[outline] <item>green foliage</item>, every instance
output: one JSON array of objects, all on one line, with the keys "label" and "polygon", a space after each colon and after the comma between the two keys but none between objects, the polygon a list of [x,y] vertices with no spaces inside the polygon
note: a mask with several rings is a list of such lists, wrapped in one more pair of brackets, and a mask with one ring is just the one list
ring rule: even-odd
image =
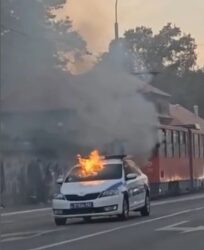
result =
[{"label": "green foliage", "polygon": [[200,115],[204,118],[204,100],[203,96],[204,90],[204,68],[199,69],[196,63],[197,57],[196,50],[197,46],[194,38],[192,38],[190,34],[183,34],[180,28],[168,23],[156,34],[153,33],[152,29],[144,26],[138,27],[134,30],[132,29],[125,32],[124,37],[110,43],[109,50],[100,57],[97,65],[101,65],[107,68],[111,60],[116,67],[121,67],[121,69],[125,69],[132,73],[136,73],[141,78],[148,81],[146,74],[150,75],[155,72],[150,83],[156,87],[172,95],[172,102],[180,104],[193,111],[193,105],[198,105]]},{"label": "green foliage", "polygon": [[68,53],[81,54],[86,53],[86,43],[80,36],[78,33],[73,31],[71,21],[68,17],[62,21],[56,21],[55,16],[52,12],[54,10],[63,7],[66,1],[64,0],[47,0],[43,1],[33,0],[3,0],[1,4],[1,81],[7,87],[6,92],[11,84],[11,87],[24,83],[34,85],[38,82],[44,83],[57,76],[60,82],[64,77],[63,69],[67,68],[68,59],[65,55]]},{"label": "green foliage", "polygon": [[193,106],[198,104],[199,108],[199,113],[204,119],[204,100],[203,96],[204,90],[204,71],[200,69],[199,70],[191,71],[187,71],[181,76],[176,75],[174,71],[166,70],[164,71],[155,78],[152,80],[152,84],[157,87],[171,94],[172,96],[172,102],[174,103],[178,103],[182,105],[192,111],[193,111]]},{"label": "green foliage", "polygon": [[137,60],[139,59],[145,66],[148,70],[152,71],[161,71],[167,68],[174,69],[177,73],[181,74],[188,70],[192,69],[192,67],[196,65],[196,61],[197,57],[195,51],[197,47],[195,43],[195,39],[192,38],[190,34],[183,34],[179,28],[169,23],[161,29],[158,34],[154,34],[151,28],[143,27],[145,26],[138,27],[134,30],[128,30],[124,34],[128,49],[128,51],[135,55]]},{"label": "green foliage", "polygon": [[196,64],[197,57],[196,50],[197,46],[194,38],[192,38],[190,34],[184,34],[179,27],[174,26],[169,23],[160,30],[158,34],[154,34],[151,28],[143,27],[138,27],[134,30],[129,30],[125,32],[125,42],[128,52],[135,61],[133,66],[135,72],[141,72],[145,70],[147,72],[160,72],[157,76],[152,78],[152,84],[157,87],[171,94],[172,96],[172,102],[181,104],[191,110],[192,110],[194,105],[199,105],[200,115],[204,117],[204,100],[203,96],[204,90],[204,69],[195,69],[199,67]]}]

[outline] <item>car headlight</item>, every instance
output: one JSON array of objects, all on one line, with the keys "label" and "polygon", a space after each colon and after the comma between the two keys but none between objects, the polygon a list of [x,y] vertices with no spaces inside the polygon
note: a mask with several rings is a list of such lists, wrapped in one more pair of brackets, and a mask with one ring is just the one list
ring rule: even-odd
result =
[{"label": "car headlight", "polygon": [[54,197],[54,199],[59,200],[65,200],[65,199],[64,195],[60,193],[61,194],[56,194]]},{"label": "car headlight", "polygon": [[119,195],[119,190],[117,189],[112,189],[108,190],[105,190],[105,191],[101,193],[100,197],[102,198],[103,197],[107,197],[112,196]]}]

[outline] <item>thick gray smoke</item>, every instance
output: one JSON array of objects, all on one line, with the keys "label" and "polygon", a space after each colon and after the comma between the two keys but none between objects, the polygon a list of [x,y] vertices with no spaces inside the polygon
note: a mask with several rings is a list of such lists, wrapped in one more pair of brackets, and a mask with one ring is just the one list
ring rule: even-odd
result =
[{"label": "thick gray smoke", "polygon": [[125,142],[125,151],[130,154],[142,156],[146,158],[150,153],[155,144],[155,129],[158,123],[155,109],[152,103],[145,99],[140,92],[145,84],[134,75],[127,72],[125,65],[127,59],[120,42],[118,42],[114,49],[90,72],[79,76],[72,83],[73,90],[68,97],[72,108],[77,111],[79,120],[77,120],[75,125],[78,132],[78,142],[85,147],[88,146],[92,148],[96,148],[103,149],[104,145],[110,144],[116,140]]},{"label": "thick gray smoke", "polygon": [[[125,142],[126,152],[136,155],[148,155],[155,143],[155,127],[157,123],[156,113],[152,104],[149,102],[139,93],[144,83],[135,76],[128,73],[127,66],[127,56],[124,52],[123,47],[119,42],[108,54],[103,56],[102,61],[95,66],[90,72],[82,75],[72,77],[59,69],[56,69],[56,62],[53,56],[57,49],[61,51],[61,49],[65,44],[70,48],[62,49],[64,54],[73,50],[73,40],[75,45],[74,49],[81,49],[81,43],[83,46],[83,41],[75,32],[67,32],[62,36],[59,32],[68,25],[63,23],[59,26],[55,26],[56,30],[48,29],[45,26],[45,12],[40,1],[25,0],[21,1],[27,10],[31,9],[40,16],[36,23],[36,15],[29,15],[22,11],[18,13],[18,6],[17,1],[13,2],[17,13],[20,18],[21,22],[16,24],[17,28],[11,30],[4,38],[3,71],[4,85],[8,90],[10,98],[5,105],[9,110],[26,111],[31,113],[32,117],[32,131],[41,130],[44,135],[49,126],[44,126],[40,116],[32,116],[32,110],[55,110],[62,107],[69,110],[76,111],[77,118],[71,122],[77,136],[77,145],[83,145],[83,148],[95,148],[104,149],[104,146],[118,140]],[[18,125],[15,118],[10,118],[11,130],[14,134],[18,134]],[[33,131],[25,132],[27,125],[20,116],[21,125],[19,127],[25,136]],[[13,24],[9,18],[9,22],[4,21],[9,27]],[[14,39],[15,42],[11,47],[10,44]],[[30,124],[31,119],[26,118]],[[66,137],[67,141],[72,139]]]}]

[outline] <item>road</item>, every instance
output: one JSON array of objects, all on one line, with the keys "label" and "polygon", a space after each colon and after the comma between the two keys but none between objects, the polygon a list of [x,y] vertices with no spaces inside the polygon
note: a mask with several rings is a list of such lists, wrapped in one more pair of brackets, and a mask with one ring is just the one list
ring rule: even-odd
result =
[{"label": "road", "polygon": [[204,194],[198,195],[193,195],[152,202],[152,213],[150,217],[143,218],[137,213],[133,213],[128,221],[122,222],[118,221],[114,218],[110,219],[97,219],[87,224],[78,219],[69,220],[66,226],[58,227],[54,225],[50,209],[33,210],[8,213],[3,213],[2,222],[1,250],[44,250],[48,249],[57,250],[81,250],[85,249],[92,250],[133,250],[137,249],[144,250],[170,250],[174,249],[197,250],[204,250]]}]

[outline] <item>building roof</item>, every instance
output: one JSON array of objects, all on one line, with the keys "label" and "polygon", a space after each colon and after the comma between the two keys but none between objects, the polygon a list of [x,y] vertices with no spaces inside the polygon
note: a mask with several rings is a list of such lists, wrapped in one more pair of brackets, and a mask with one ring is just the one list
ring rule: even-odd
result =
[{"label": "building roof", "polygon": [[[13,85],[11,89],[6,93],[2,99],[2,111],[9,112],[34,112],[67,109],[71,107],[73,102],[81,102],[81,105],[83,105],[83,101],[85,102],[87,100],[82,100],[81,88],[81,84],[78,82],[82,82],[80,76],[71,78],[69,75],[69,78],[59,82],[55,79],[51,79],[47,78],[43,81],[34,83],[36,84],[23,83],[19,85]],[[137,81],[133,87],[138,91],[143,94],[147,94],[152,93],[161,96],[166,97],[170,97],[170,95],[142,81]],[[71,95],[69,94],[71,91]]]},{"label": "building roof", "polygon": [[152,86],[152,85],[144,83],[143,86],[142,84],[140,89],[142,93],[151,93],[162,96],[166,97],[170,97],[171,96],[167,93],[157,88]]},{"label": "building roof", "polygon": [[203,119],[200,117],[198,117],[192,112],[182,106],[178,104],[172,105],[174,104],[170,104],[169,106],[170,110],[170,114],[172,117],[173,118],[171,124],[169,125],[184,125],[195,124],[199,124],[202,132],[204,132],[204,119]]}]

